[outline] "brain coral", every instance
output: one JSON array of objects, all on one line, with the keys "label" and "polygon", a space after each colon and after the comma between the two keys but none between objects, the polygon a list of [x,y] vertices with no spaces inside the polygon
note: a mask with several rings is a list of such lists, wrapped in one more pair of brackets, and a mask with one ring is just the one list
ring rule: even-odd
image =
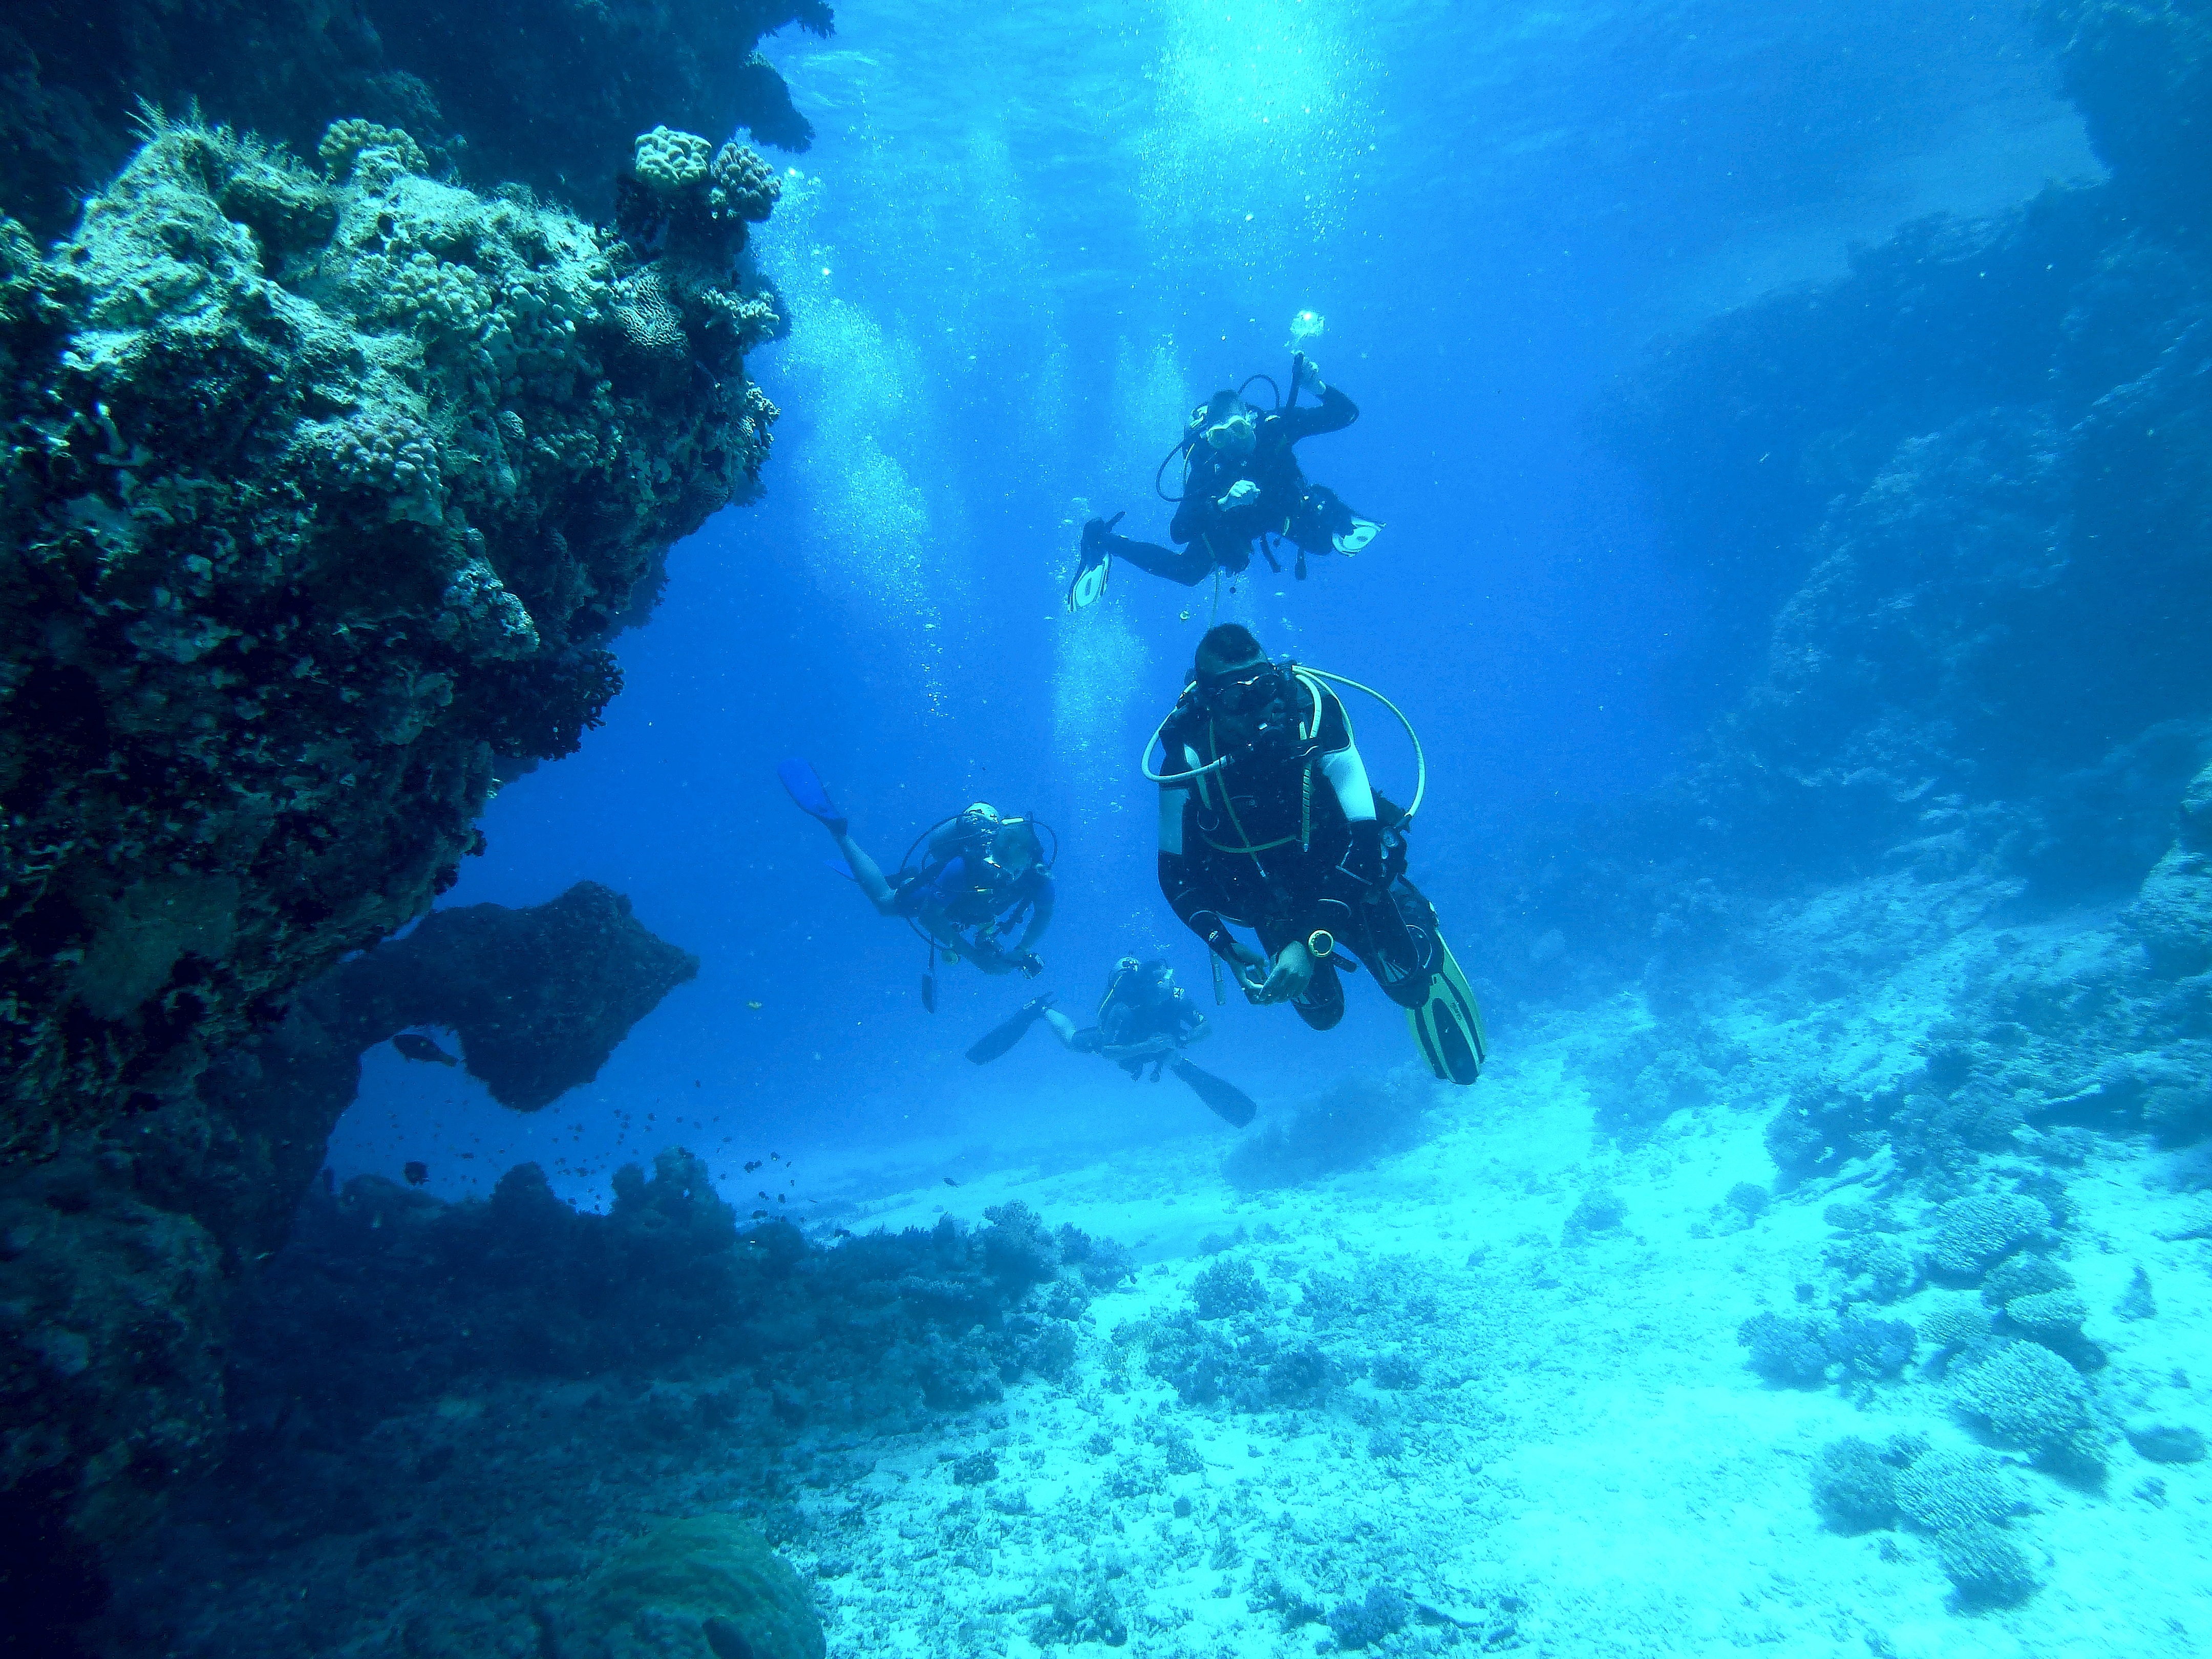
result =
[{"label": "brain coral", "polygon": [[[20,229],[0,222],[0,411],[9,453],[0,511],[15,556],[0,578],[0,1021],[8,1064],[0,1142],[12,1153],[43,1145],[135,1093],[148,1105],[183,1090],[208,1054],[269,1017],[272,999],[423,910],[452,877],[501,769],[570,751],[620,682],[605,643],[655,598],[666,547],[726,502],[754,495],[775,410],[744,374],[743,353],[775,328],[772,297],[730,264],[662,279],[623,241],[520,194],[487,198],[420,174],[420,150],[399,131],[347,121],[325,137],[327,177],[228,131],[161,120],[114,184],[87,203],[76,235],[44,259]],[[651,288],[659,372],[645,381],[623,371],[634,328],[623,298]]]},{"label": "brain coral", "polygon": [[666,1522],[628,1546],[584,1583],[561,1621],[561,1651],[580,1659],[640,1659],[648,1655],[671,1659],[824,1659],[823,1631],[798,1575],[740,1520],[726,1514],[709,1514]]}]

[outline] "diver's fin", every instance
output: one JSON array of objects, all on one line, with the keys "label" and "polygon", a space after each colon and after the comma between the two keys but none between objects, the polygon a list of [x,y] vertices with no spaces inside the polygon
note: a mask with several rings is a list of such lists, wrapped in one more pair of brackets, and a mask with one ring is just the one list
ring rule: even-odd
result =
[{"label": "diver's fin", "polygon": [[846,879],[857,884],[859,879],[847,861],[842,859],[826,859],[822,861],[823,867]]},{"label": "diver's fin", "polygon": [[1187,1060],[1178,1058],[1171,1064],[1174,1073],[1194,1091],[1210,1109],[1237,1129],[1249,1126],[1257,1113],[1256,1103],[1232,1085],[1199,1068]]},{"label": "diver's fin", "polygon": [[1348,555],[1355,554],[1365,548],[1381,531],[1383,526],[1377,523],[1354,517],[1351,530],[1332,536],[1332,545],[1337,552]]},{"label": "diver's fin", "polygon": [[779,779],[796,805],[825,825],[833,835],[842,836],[848,832],[848,820],[830,800],[822,782],[810,764],[803,758],[793,757],[781,762],[777,769]]},{"label": "diver's fin", "polygon": [[1111,520],[1092,519],[1083,526],[1079,567],[1070,586],[1066,602],[1072,611],[1085,608],[1102,596],[1110,572],[1111,556],[1106,540],[1124,514],[1117,512]]},{"label": "diver's fin", "polygon": [[1486,1039],[1478,1004],[1447,944],[1440,934],[1435,935],[1440,963],[1430,980],[1427,1001],[1406,1012],[1416,1045],[1439,1080],[1468,1085],[1476,1083],[1486,1054]]},{"label": "diver's fin", "polygon": [[1049,994],[1033,1000],[966,1050],[966,1057],[974,1064],[983,1065],[1000,1057],[1017,1045],[1053,1000]]}]

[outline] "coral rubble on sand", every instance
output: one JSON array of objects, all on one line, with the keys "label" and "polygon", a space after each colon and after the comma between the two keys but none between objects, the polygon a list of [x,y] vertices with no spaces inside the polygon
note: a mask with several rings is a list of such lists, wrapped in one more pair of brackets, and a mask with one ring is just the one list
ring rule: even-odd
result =
[{"label": "coral rubble on sand", "polygon": [[[240,1317],[233,1459],[127,1566],[110,1639],[242,1656],[376,1639],[402,1626],[413,1652],[532,1652],[546,1619],[565,1653],[707,1653],[701,1626],[721,1619],[759,1659],[822,1653],[812,1597],[751,1539],[755,1523],[781,1548],[817,1528],[811,1512],[866,1479],[882,1446],[933,1437],[950,1416],[997,1413],[1023,1378],[1065,1379],[1086,1306],[1126,1276],[1118,1246],[1065,1226],[1052,1233],[1019,1201],[993,1206],[986,1224],[872,1231],[826,1249],[781,1220],[742,1230],[695,1156],[677,1148],[619,1173],[610,1214],[580,1214],[552,1195],[534,1164],[509,1170],[489,1199],[451,1205],[371,1176],[313,1196]],[[947,1478],[986,1491],[1001,1474],[988,1456]],[[664,1625],[694,1644],[655,1648],[630,1626]],[[654,1516],[697,1515],[629,1541]],[[210,1577],[233,1588],[213,1596],[191,1587]]]}]

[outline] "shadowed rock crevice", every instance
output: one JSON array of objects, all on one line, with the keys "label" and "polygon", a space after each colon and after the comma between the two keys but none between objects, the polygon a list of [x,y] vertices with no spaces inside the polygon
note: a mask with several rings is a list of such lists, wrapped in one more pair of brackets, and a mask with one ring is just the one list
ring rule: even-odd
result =
[{"label": "shadowed rock crevice", "polygon": [[[322,1162],[328,1136],[356,1093],[361,1054],[408,1025],[432,1024],[461,1032],[471,1069],[506,1103],[532,1110],[593,1076],[635,1023],[697,970],[696,959],[645,930],[622,896],[587,882],[547,904],[520,911],[485,904],[437,914],[406,937],[349,961],[301,995],[281,1023],[220,1056],[192,1093],[114,1120],[61,1156],[13,1170],[0,1184],[0,1485],[28,1543],[13,1570],[31,1589],[27,1605],[64,1624],[82,1618],[97,1593],[96,1551],[139,1530],[173,1490],[205,1474],[222,1448],[229,1318],[241,1288],[257,1283]],[[342,1369],[353,1365],[332,1330],[323,1348]]]}]

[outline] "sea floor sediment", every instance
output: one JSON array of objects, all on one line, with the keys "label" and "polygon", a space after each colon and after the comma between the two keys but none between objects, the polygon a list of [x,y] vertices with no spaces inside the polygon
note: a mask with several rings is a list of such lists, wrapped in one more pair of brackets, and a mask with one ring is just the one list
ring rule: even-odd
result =
[{"label": "sea floor sediment", "polygon": [[[2019,931],[1971,927],[1878,976],[1778,1018],[1774,990],[1705,1006],[1734,1047],[1711,1097],[1594,1134],[1624,1054],[1648,1047],[1654,1016],[1639,994],[1522,1027],[1476,1091],[1435,1091],[1419,1146],[1291,1187],[1232,1185],[1218,1133],[1105,1154],[1073,1168],[1012,1164],[965,1181],[850,1200],[838,1224],[938,1237],[1010,1206],[1129,1248],[1132,1273],[1103,1287],[1044,1279],[1000,1322],[1030,1347],[991,1349],[1000,1381],[949,1406],[855,1375],[822,1386],[764,1364],[664,1363],[585,1379],[477,1378],[387,1417],[350,1443],[277,1424],[124,1565],[107,1652],[538,1654],[583,1576],[653,1517],[726,1510],[750,1518],[809,1583],[833,1653],[1019,1654],[1093,1644],[1188,1656],[1467,1650],[1554,1655],[2188,1655],[2210,1613],[2203,1587],[2162,1566],[2212,1548],[2212,1465],[2202,1461],[2201,1355],[2212,1349],[2212,1201],[2203,1163],[2136,1130],[2020,1125],[2001,1147],[1907,1173],[1887,1143],[1784,1180],[1767,1135],[1776,1107],[1813,1083],[1911,1072],[1981,969],[2034,955]],[[1990,1527],[2013,1579],[1973,1578],[1959,1551],[1989,1536],[1889,1518],[1850,1533],[1814,1496],[1828,1449],[1852,1437],[1936,1469],[1976,1467],[2006,1495]],[[2043,1340],[1939,1264],[1972,1200],[2030,1194],[2050,1225],[2012,1259],[2070,1281],[2078,1322]],[[2025,1344],[2077,1376],[2094,1458],[2070,1462],[1972,1406],[1975,1368]],[[1904,1352],[1833,1345],[1789,1375],[1742,1334],[1762,1314],[1813,1333],[1901,1331]],[[1869,1273],[1868,1237],[1891,1247],[1902,1272]]]}]

